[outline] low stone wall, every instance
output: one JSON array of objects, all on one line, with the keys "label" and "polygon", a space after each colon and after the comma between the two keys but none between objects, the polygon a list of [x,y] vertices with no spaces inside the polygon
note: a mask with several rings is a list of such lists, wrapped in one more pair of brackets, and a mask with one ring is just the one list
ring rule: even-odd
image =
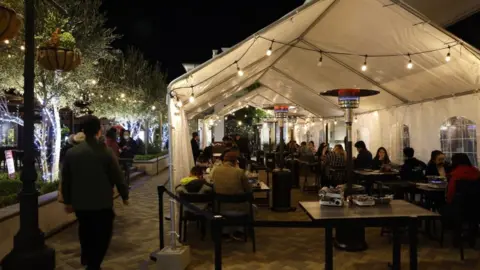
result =
[{"label": "low stone wall", "polygon": [[[39,224],[40,228],[47,236],[52,234],[75,221],[75,215],[65,213],[63,204],[58,202],[57,199],[58,192],[56,191],[40,196],[39,199]],[[2,258],[13,248],[13,239],[19,228],[19,204],[9,206],[0,209],[0,258]]]},{"label": "low stone wall", "polygon": [[161,171],[168,167],[168,156],[164,156],[149,160],[135,161],[134,160],[133,166],[137,168],[142,171],[145,171],[146,174],[150,176],[159,174]]}]

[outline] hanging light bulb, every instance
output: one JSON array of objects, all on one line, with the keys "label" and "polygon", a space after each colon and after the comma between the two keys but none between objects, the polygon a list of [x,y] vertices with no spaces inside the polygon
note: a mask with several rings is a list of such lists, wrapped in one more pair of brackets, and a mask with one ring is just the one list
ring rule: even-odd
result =
[{"label": "hanging light bulb", "polygon": [[274,43],[273,39],[269,48],[266,52],[267,57],[268,56],[271,56],[273,51],[272,52],[273,41]]},{"label": "hanging light bulb", "polygon": [[364,62],[361,68],[362,71],[366,71],[367,69],[367,60],[368,56],[366,54],[365,57]]},{"label": "hanging light bulb", "polygon": [[224,119],[227,120],[228,120],[228,117],[226,115]]},{"label": "hanging light bulb", "polygon": [[242,77],[244,75],[244,71],[239,67],[238,62],[236,62],[237,70],[237,72],[238,76]]},{"label": "hanging light bulb", "polygon": [[358,121],[356,116],[355,115],[354,123],[357,123]]},{"label": "hanging light bulb", "polygon": [[408,64],[407,65],[407,69],[412,69],[413,68],[413,64],[411,59],[410,54],[408,54],[409,60]]},{"label": "hanging light bulb", "polygon": [[318,67],[321,67],[323,63],[323,54],[324,53],[320,52],[320,56],[318,61],[317,64]]},{"label": "hanging light bulb", "polygon": [[194,87],[192,84],[191,89],[191,96],[189,98],[189,102],[192,103],[195,101],[194,92]]},{"label": "hanging light bulb", "polygon": [[451,60],[450,50],[450,46],[448,46],[448,52],[445,58],[445,61],[448,62]]},{"label": "hanging light bulb", "polygon": [[337,120],[334,120],[334,125],[337,125]]},{"label": "hanging light bulb", "polygon": [[177,99],[177,105],[176,103],[177,107],[181,108],[183,105],[182,101],[179,99]]},{"label": "hanging light bulb", "polygon": [[9,44],[11,42],[8,40],[9,39],[5,40],[4,41],[5,44]]}]

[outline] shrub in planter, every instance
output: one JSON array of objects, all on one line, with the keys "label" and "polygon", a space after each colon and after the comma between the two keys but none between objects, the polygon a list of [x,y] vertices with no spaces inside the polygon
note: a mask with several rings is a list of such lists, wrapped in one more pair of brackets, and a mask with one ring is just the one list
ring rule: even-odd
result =
[{"label": "shrub in planter", "polygon": [[58,28],[52,35],[51,39],[41,44],[37,51],[37,60],[40,66],[47,70],[55,71],[58,70],[66,72],[73,70],[81,64],[81,54],[79,50],[75,48],[76,42],[74,38],[71,33],[66,32],[59,34],[60,30]]},{"label": "shrub in planter", "polygon": [[10,195],[4,196],[0,196],[0,208],[15,204],[18,202],[17,194],[12,194]]}]

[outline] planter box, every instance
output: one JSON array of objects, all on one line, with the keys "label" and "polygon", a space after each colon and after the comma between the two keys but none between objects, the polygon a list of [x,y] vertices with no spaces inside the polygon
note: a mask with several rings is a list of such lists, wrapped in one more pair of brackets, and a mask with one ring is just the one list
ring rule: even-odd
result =
[{"label": "planter box", "polygon": [[[65,213],[63,204],[57,201],[57,191],[40,196],[39,199],[39,224],[40,228],[45,234],[47,236],[66,226],[76,220],[75,214],[69,214]],[[2,258],[13,248],[13,239],[19,228],[19,204],[9,206],[0,209],[0,258]]]},{"label": "planter box", "polygon": [[133,166],[137,168],[142,171],[146,171],[145,172],[148,176],[156,175],[163,170],[168,167],[168,155],[167,155],[165,156],[164,156],[149,160],[138,160],[134,161]]}]

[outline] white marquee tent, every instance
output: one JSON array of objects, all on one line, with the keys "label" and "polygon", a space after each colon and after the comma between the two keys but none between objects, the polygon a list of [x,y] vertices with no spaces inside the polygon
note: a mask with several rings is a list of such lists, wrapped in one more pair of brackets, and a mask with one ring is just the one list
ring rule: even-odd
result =
[{"label": "white marquee tent", "polygon": [[[194,69],[171,83],[170,122],[172,126],[171,147],[174,183],[187,173],[193,164],[190,146],[187,121],[228,98],[243,93],[245,88],[258,81],[262,86],[237,99],[215,115],[214,119],[247,105],[258,107],[280,103],[285,103],[302,108],[305,115],[324,118],[323,124],[317,123],[313,128],[321,129],[329,120],[343,115],[334,98],[320,96],[319,92],[339,88],[366,88],[380,91],[379,95],[363,99],[357,112],[358,121],[354,125],[354,139],[364,139],[372,150],[384,145],[394,156],[399,158],[404,127],[408,127],[410,144],[422,159],[427,160],[432,150],[441,148],[440,129],[448,118],[460,116],[475,122],[480,122],[479,95],[480,81],[480,55],[478,51],[446,31],[401,1],[383,0],[317,0],[302,6],[218,56]],[[411,69],[405,68],[410,59],[413,65]],[[267,57],[266,52],[272,45],[272,54]],[[361,67],[367,61],[367,70],[362,72]],[[194,102],[187,101],[192,94],[196,97]],[[297,134],[305,133],[305,129],[297,128]],[[451,61],[446,61],[446,56],[450,51]],[[177,107],[178,100],[182,101],[182,107]],[[318,66],[320,56],[323,62]],[[469,151],[477,153],[477,148]],[[240,69],[244,76],[238,75]]]}]

